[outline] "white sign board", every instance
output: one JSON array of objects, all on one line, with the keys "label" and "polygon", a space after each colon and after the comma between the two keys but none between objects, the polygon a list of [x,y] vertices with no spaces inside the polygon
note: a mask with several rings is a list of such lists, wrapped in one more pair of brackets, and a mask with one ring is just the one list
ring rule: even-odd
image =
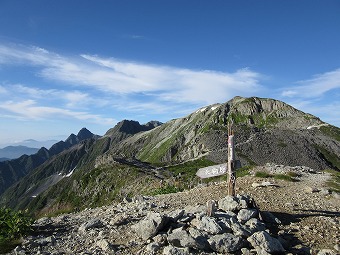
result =
[{"label": "white sign board", "polygon": [[[197,171],[196,175],[201,178],[203,179],[222,175],[227,173],[227,164],[225,163],[223,164],[215,165],[207,167],[201,168]],[[234,162],[235,166],[235,169],[237,169],[241,167],[241,164],[239,160],[235,160]]]},{"label": "white sign board", "polygon": [[222,164],[206,167],[199,169],[196,174],[199,177],[203,179],[203,178],[207,178],[211,177],[218,176],[225,174],[227,171],[227,164],[223,163],[225,164]]}]

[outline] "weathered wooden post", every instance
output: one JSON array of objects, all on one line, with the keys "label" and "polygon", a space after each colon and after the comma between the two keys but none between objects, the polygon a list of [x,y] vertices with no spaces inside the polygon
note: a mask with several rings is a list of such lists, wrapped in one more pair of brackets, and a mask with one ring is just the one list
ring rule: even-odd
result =
[{"label": "weathered wooden post", "polygon": [[[235,160],[234,141],[234,134],[231,125],[229,125],[228,130],[228,164],[222,164],[201,168],[197,171],[196,175],[202,179],[217,176],[223,175],[228,173],[228,179],[227,183],[228,187],[228,195],[235,196],[235,190],[236,176],[235,172],[236,168],[242,167],[239,160]],[[207,216],[213,216],[216,210],[216,202],[212,200],[207,201]]]},{"label": "weathered wooden post", "polygon": [[231,125],[228,128],[228,182],[227,180],[228,186],[228,195],[235,196],[235,185],[236,181],[235,168],[235,161],[234,142],[234,136]]}]

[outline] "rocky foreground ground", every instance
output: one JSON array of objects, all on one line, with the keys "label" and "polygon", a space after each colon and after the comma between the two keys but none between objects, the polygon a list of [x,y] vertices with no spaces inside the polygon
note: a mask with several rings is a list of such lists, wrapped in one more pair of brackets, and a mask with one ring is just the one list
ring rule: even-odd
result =
[{"label": "rocky foreground ground", "polygon": [[[330,192],[325,185],[330,176],[326,173],[316,172],[306,167],[289,167],[268,165],[254,169],[274,173],[296,172],[298,181],[290,182],[268,178],[263,179],[251,176],[238,178],[236,186],[237,196],[233,197],[227,196],[226,182],[211,184],[207,186],[198,186],[188,191],[152,197],[137,196],[131,200],[126,199],[120,203],[87,210],[77,213],[66,214],[51,218],[41,218],[34,225],[35,231],[33,235],[24,239],[22,244],[9,254],[167,254],[321,254],[340,254],[340,199],[338,194]],[[217,211],[211,215],[206,210],[207,201],[215,200]]]}]

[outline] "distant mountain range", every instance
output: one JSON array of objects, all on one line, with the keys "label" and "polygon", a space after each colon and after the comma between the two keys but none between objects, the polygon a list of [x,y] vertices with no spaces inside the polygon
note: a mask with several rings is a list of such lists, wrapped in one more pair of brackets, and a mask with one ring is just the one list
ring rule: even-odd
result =
[{"label": "distant mountain range", "polygon": [[1,144],[0,147],[4,148],[8,146],[23,146],[31,148],[39,148],[44,147],[48,149],[54,144],[58,142],[59,140],[52,139],[48,140],[36,141],[38,140],[31,139],[27,139],[22,141],[9,144]]},{"label": "distant mountain range", "polygon": [[37,153],[40,148],[44,147],[48,149],[53,145],[59,141],[57,140],[53,140],[39,141],[32,139],[28,139],[20,142],[16,142],[3,147],[4,148],[0,148],[0,162],[4,161],[18,158],[23,155],[31,155]]},{"label": "distant mountain range", "polygon": [[[42,148],[35,154],[0,163],[0,204],[16,208],[28,208],[32,211],[44,213],[68,209],[82,208],[105,204],[115,199],[147,192],[159,186],[159,180],[170,181],[180,172],[183,182],[190,183],[196,180],[194,174],[198,167],[227,162],[227,134],[228,126],[232,125],[236,142],[235,148],[237,157],[245,167],[264,164],[268,162],[292,166],[303,165],[318,170],[330,168],[340,171],[340,129],[324,122],[312,115],[301,111],[283,102],[272,99],[254,97],[248,98],[236,97],[223,104],[215,104],[200,109],[187,116],[162,123],[155,121],[143,125],[131,120],[123,120],[101,137],[95,135],[83,128],[77,136],[72,134],[65,142],[60,142],[52,146],[49,150]],[[178,170],[181,165],[185,167]]]},{"label": "distant mountain range", "polygon": [[25,154],[28,155],[30,155],[35,153],[40,149],[38,148],[31,148],[26,146],[22,146],[20,145],[18,146],[8,146],[1,149],[0,150],[0,158],[10,159],[14,159],[19,157]]},{"label": "distant mountain range", "polygon": [[21,145],[29,147],[38,148],[44,147],[48,149],[54,144],[58,142],[58,140],[53,140],[55,139],[49,140],[39,141],[32,139],[28,139],[18,143],[18,145]]}]

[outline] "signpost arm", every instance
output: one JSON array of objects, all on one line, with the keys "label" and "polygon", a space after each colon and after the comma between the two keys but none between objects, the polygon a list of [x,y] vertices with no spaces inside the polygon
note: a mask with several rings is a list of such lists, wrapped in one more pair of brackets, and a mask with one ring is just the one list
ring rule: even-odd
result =
[{"label": "signpost arm", "polygon": [[232,128],[229,124],[228,131],[228,182],[227,180],[228,188],[228,195],[235,196],[235,185],[236,181],[235,168],[235,161],[234,142],[234,135],[232,129]]}]

